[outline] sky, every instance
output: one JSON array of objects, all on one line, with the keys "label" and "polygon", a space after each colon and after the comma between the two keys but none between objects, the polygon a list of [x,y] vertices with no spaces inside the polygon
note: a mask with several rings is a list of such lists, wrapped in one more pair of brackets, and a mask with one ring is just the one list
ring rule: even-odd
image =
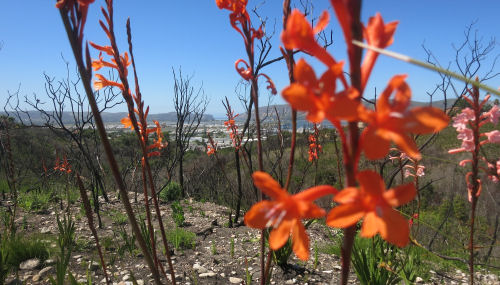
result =
[{"label": "sky", "polygon": [[[238,113],[243,109],[235,94],[235,89],[241,79],[234,69],[234,62],[240,58],[247,59],[242,38],[229,24],[229,11],[218,9],[214,0],[148,1],[115,0],[115,28],[121,52],[127,50],[125,24],[128,16],[131,20],[134,52],[141,89],[146,105],[150,105],[151,113],[161,113],[173,111],[173,81],[172,70],[182,69],[183,74],[192,77],[191,83],[194,88],[202,87],[209,101],[207,112],[221,117],[225,112],[221,102],[226,95]],[[44,74],[59,80],[64,79],[67,73],[65,61],[69,62],[71,78],[75,78],[76,70],[73,57],[54,1],[27,0],[23,1],[3,1],[0,16],[0,105],[4,105],[8,94],[19,90],[19,94],[32,99],[35,93],[42,101],[46,100]],[[457,71],[455,61],[455,48],[463,44],[465,28],[474,22],[471,32],[486,46],[491,39],[500,39],[500,26],[497,19],[500,1],[430,0],[411,1],[407,0],[382,0],[378,1],[364,1],[362,11],[363,22],[379,11],[386,22],[399,20],[393,44],[389,49],[425,61],[427,57],[422,45],[429,49],[442,65]],[[413,101],[429,101],[427,92],[431,92],[440,80],[436,73],[381,55],[374,69],[365,92],[365,98],[374,98],[375,87],[379,94],[393,75],[408,74],[408,81],[413,93]],[[282,4],[280,0],[255,1],[249,0],[248,7],[252,10],[255,6],[261,18],[267,19],[266,32],[271,35],[272,49],[268,58],[272,59],[279,56]],[[333,31],[333,44],[327,50],[338,60],[344,60],[346,56],[342,34],[328,0],[313,0],[313,15],[318,16],[325,8],[330,11],[331,21],[327,28]],[[263,87],[261,105],[269,101],[274,104],[284,104],[279,92],[289,84],[285,62],[277,62],[261,70],[275,81],[279,94],[272,97]],[[100,10],[104,0],[97,0],[90,6],[84,39],[103,45],[107,44],[107,40],[98,23],[102,17]],[[482,64],[479,76],[489,71],[496,56],[500,54],[499,44],[495,43],[494,48]],[[318,76],[324,71],[324,67],[314,59],[300,53],[295,59],[305,57],[315,68]],[[500,86],[500,76],[485,83],[496,87]],[[258,26],[260,21],[252,11],[253,25]],[[125,111],[126,107],[122,104],[112,111]],[[99,53],[94,50],[91,57],[96,58]],[[300,9],[299,1],[291,1]],[[441,99],[440,95],[435,95],[434,100]],[[500,65],[493,70],[500,71]]]}]

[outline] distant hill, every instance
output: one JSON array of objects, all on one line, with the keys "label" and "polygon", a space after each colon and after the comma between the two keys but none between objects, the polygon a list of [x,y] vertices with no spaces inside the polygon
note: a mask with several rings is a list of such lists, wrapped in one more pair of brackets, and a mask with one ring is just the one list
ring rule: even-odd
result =
[{"label": "distant hill", "polygon": [[[30,118],[34,124],[42,125],[46,123],[46,118],[42,114],[37,111],[29,111],[26,113],[20,113],[21,120],[25,123],[29,123]],[[118,112],[114,113],[110,112],[102,112],[101,115],[104,123],[119,123],[121,119],[127,116],[129,114],[126,112]],[[148,114],[148,121],[156,120],[162,122],[175,122],[177,121],[175,112],[167,112],[169,113]],[[74,122],[72,112],[64,112],[62,117],[65,124],[71,124]],[[214,117],[210,114],[204,114],[202,121],[213,121]],[[5,112],[0,112],[0,115],[5,115]]]}]

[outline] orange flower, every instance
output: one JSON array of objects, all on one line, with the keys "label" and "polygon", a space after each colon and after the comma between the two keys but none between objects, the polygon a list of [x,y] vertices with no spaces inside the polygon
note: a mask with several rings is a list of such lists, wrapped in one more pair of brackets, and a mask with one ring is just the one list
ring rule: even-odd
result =
[{"label": "orange flower", "polygon": [[364,218],[361,230],[361,237],[371,238],[379,232],[383,239],[391,243],[400,247],[406,246],[409,240],[409,225],[405,218],[397,211],[393,208],[407,203],[413,199],[416,194],[416,190],[413,183],[408,184],[396,187],[392,189],[386,190],[384,182],[377,172],[369,171],[358,172],[357,178],[360,184],[360,188],[350,187],[343,190],[334,197],[334,201],[342,204],[331,210],[327,217],[327,225],[334,227],[345,228],[354,225],[362,218]]},{"label": "orange flower", "polygon": [[[378,13],[374,16],[369,19],[367,27],[364,27],[363,32],[364,37],[369,45],[377,47],[383,49],[387,47],[392,44],[395,31],[399,21],[394,21],[390,23],[385,24],[380,14]],[[368,49],[361,68],[362,76],[362,88],[364,89],[379,53]]]},{"label": "orange flower", "polygon": [[[56,4],[56,8],[61,8],[67,5],[70,6],[71,6],[74,4],[75,0],[59,0]],[[96,0],[77,0],[78,4],[82,6],[87,6],[94,2]]]},{"label": "orange flower", "polygon": [[336,189],[330,186],[325,185],[310,188],[294,195],[289,195],[268,173],[257,171],[252,175],[255,186],[265,194],[273,199],[274,201],[264,200],[254,205],[245,215],[244,220],[246,225],[253,228],[263,229],[272,226],[273,228],[269,237],[269,245],[272,250],[276,250],[282,247],[287,241],[291,233],[293,242],[293,250],[298,257],[303,260],[307,260],[309,256],[309,239],[302,224],[301,219],[316,218],[325,216],[325,211],[311,202],[323,196],[337,193]]},{"label": "orange flower", "polygon": [[236,13],[241,13],[245,12],[248,0],[216,0],[216,5],[217,5],[219,9],[226,9]]},{"label": "orange flower", "polygon": [[95,76],[99,79],[94,81],[94,89],[97,91],[104,88],[105,87],[110,86],[114,86],[120,88],[123,92],[124,88],[123,84],[113,81],[107,79],[103,76],[100,74],[96,74]]},{"label": "orange flower", "polygon": [[286,28],[281,35],[281,39],[286,49],[300,49],[316,57],[326,65],[330,67],[336,64],[335,59],[321,46],[316,42],[315,35],[325,28],[329,21],[329,15],[327,11],[324,11],[320,17],[318,23],[313,29],[303,14],[295,8],[290,15],[287,22]]},{"label": "orange flower", "polygon": [[207,155],[209,156],[215,153],[215,147],[214,149],[211,145],[207,145]]},{"label": "orange flower", "polygon": [[[366,156],[371,160],[383,158],[388,152],[392,141],[404,152],[414,159],[420,159],[421,156],[413,139],[409,133],[422,134],[437,132],[444,128],[448,125],[448,118],[444,112],[439,109],[431,107],[419,107],[407,110],[409,106],[411,97],[411,90],[405,81],[406,75],[397,75],[392,78],[384,91],[381,95],[376,104],[376,111],[366,110],[361,113],[362,120],[370,124],[364,130],[362,134],[363,141],[362,146]],[[394,99],[390,103],[389,98],[393,92],[395,92]]]},{"label": "orange flower", "polygon": [[335,94],[336,84],[336,80],[342,73],[342,62],[334,65],[323,74],[319,80],[316,77],[314,70],[304,59],[300,59],[296,64],[294,70],[294,75],[296,82],[285,88],[282,92],[283,97],[291,105],[293,109],[307,112],[307,120],[315,123],[319,123],[326,117],[331,120],[345,119],[350,120],[357,118],[357,110],[360,105],[358,101],[353,99],[357,94],[353,89]]}]

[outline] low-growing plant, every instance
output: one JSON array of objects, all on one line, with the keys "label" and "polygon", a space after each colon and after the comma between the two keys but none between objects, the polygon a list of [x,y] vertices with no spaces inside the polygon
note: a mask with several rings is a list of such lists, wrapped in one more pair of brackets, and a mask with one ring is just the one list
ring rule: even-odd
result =
[{"label": "low-growing plant", "polygon": [[395,266],[397,249],[395,247],[388,244],[377,236],[371,239],[366,239],[356,238],[352,254],[352,262],[355,271],[361,284],[398,284],[402,279],[397,275]]},{"label": "low-growing plant", "polygon": [[[56,273],[56,280],[51,275],[49,278],[50,283],[53,285],[60,285],[67,284],[65,281],[67,271],[69,264],[72,251],[75,244],[75,224],[72,220],[70,214],[64,215],[62,222],[59,216],[57,216],[58,231],[58,239],[57,244],[59,249],[59,253],[57,259],[55,267]],[[75,279],[71,272],[68,272],[68,277],[70,284],[78,284]]]},{"label": "low-growing plant", "polygon": [[211,243],[211,251],[212,255],[216,255],[217,253],[217,249],[216,244],[214,240],[212,240]]},{"label": "low-growing plant", "polygon": [[127,215],[119,211],[115,210],[113,210],[110,215],[113,222],[114,223],[118,225],[123,225],[127,224],[128,220],[128,219]]},{"label": "low-growing plant", "polygon": [[177,227],[182,227],[184,223],[185,220],[184,213],[182,206],[179,201],[176,201],[171,204],[172,213],[172,217]]},{"label": "low-growing plant", "polygon": [[14,268],[18,268],[21,263],[29,259],[36,258],[43,262],[44,260],[48,258],[49,254],[47,247],[41,240],[37,239],[33,239],[25,237],[18,235],[15,236],[5,241],[2,247],[3,254],[5,254],[5,258],[6,266]]},{"label": "low-growing plant", "polygon": [[167,234],[167,239],[172,245],[173,243],[174,248],[178,250],[181,249],[194,249],[196,244],[195,240],[196,236],[195,234],[185,229],[176,227],[175,229],[167,231],[166,236]]},{"label": "low-growing plant", "polygon": [[235,243],[234,238],[231,238],[230,243],[230,254],[231,258],[234,258],[235,252]]},{"label": "low-growing plant", "polygon": [[136,239],[134,234],[133,233],[129,235],[126,230],[123,226],[121,226],[119,232],[120,237],[122,238],[123,244],[119,246],[118,252],[121,256],[126,251],[128,251],[130,255],[132,255],[134,250],[136,249],[135,242]]},{"label": "low-growing plant", "polygon": [[51,201],[52,195],[50,192],[34,191],[26,192],[20,194],[18,198],[18,205],[22,208],[27,211],[39,211],[47,209],[50,201]]},{"label": "low-growing plant", "polygon": [[[143,217],[140,217],[139,222],[142,238],[144,239],[146,246],[148,249],[151,254],[153,251],[153,245],[151,241],[150,232],[145,220]],[[154,241],[153,241],[156,245],[157,237],[156,239],[156,235],[153,231],[153,237]]]}]

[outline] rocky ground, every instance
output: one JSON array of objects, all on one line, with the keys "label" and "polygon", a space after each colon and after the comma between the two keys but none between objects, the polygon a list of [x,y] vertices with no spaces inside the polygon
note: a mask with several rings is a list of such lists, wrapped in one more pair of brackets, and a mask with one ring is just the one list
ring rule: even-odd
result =
[{"label": "rocky ground", "polygon": [[[185,222],[184,229],[196,234],[195,248],[174,250],[173,259],[177,284],[246,284],[247,278],[251,279],[254,284],[259,284],[260,272],[259,260],[260,232],[243,226],[228,228],[226,223],[228,214],[227,208],[213,204],[186,200],[182,202],[185,214]],[[97,229],[102,243],[105,248],[105,258],[114,284],[134,284],[131,280],[136,279],[138,284],[152,284],[152,278],[138,250],[120,252],[119,248],[124,242],[118,232],[118,228],[128,229],[123,219],[124,214],[119,200],[113,197],[110,202],[102,205],[104,229]],[[340,260],[338,256],[326,253],[312,247],[331,243],[336,232],[320,223],[313,223],[308,230],[311,241],[311,258],[305,263],[293,256],[289,261],[289,268],[284,270],[275,266],[272,273],[271,284],[337,284],[340,273]],[[87,284],[89,276],[93,284],[105,284],[104,275],[98,263],[98,256],[94,244],[94,240],[88,227],[86,219],[78,201],[71,208],[76,224],[76,246],[72,256],[69,270],[73,273],[78,281]],[[47,239],[50,247],[56,247],[55,242],[58,231],[55,214],[62,212],[57,204],[40,213],[26,213],[21,210],[16,221],[28,236],[34,235]],[[48,277],[54,275],[54,255],[42,263],[36,259],[27,261],[21,264],[17,277],[13,275],[7,280],[9,284],[49,284]],[[425,282],[421,278],[417,278],[417,284],[468,284],[467,273],[457,270],[453,272],[431,272],[431,279]],[[487,272],[476,272],[478,284],[500,284],[498,276]],[[170,206],[162,203],[161,207],[163,220],[168,230],[174,227]],[[355,273],[351,272],[350,284],[357,284]],[[143,212],[141,203],[135,205],[137,212]],[[167,268],[166,259],[160,254],[161,261]],[[161,237],[158,231],[157,235],[160,242]]]}]

